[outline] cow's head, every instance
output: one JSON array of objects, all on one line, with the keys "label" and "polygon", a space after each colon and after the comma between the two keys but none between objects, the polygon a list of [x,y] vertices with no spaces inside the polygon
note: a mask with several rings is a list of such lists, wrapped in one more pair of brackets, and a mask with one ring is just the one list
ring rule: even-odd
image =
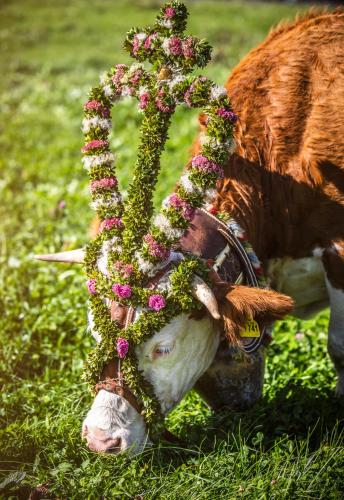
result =
[{"label": "cow's head", "polygon": [[[228,292],[218,305],[219,317],[214,310],[213,304],[197,319],[184,314],[175,317],[171,322],[136,349],[139,365],[146,379],[151,383],[158,398],[164,415],[172,410],[209,367],[216,353],[221,336],[224,335],[233,343],[249,317],[259,318],[260,324],[270,322],[285,315],[292,308],[292,301],[287,297],[270,290],[259,290],[244,286],[230,286]],[[123,398],[111,392],[100,389],[83,423],[83,435],[90,449],[94,451],[120,452],[129,449],[134,452],[141,451],[149,441],[143,417]],[[212,292],[208,289],[208,297],[213,296]],[[92,329],[92,317],[90,323]]]},{"label": "cow's head", "polygon": [[[230,343],[236,342],[247,320],[254,317],[262,324],[271,322],[282,317],[289,312],[293,305],[291,299],[272,290],[258,289],[240,285],[226,285],[220,294],[216,297],[213,291],[199,279],[194,282],[194,295],[204,306],[203,312],[192,315],[180,314],[163,328],[135,349],[139,367],[147,381],[151,383],[162,410],[165,415],[172,410],[210,366],[216,353],[221,338],[226,337]],[[144,419],[136,409],[123,396],[101,389],[96,396],[82,426],[82,434],[91,450],[101,452],[116,452],[128,450],[135,452],[142,450],[149,440]],[[77,251],[38,257],[45,259],[79,262],[83,261],[83,253]],[[89,328],[96,341],[100,340],[94,324],[92,314],[89,314]],[[134,321],[139,317],[141,311],[136,311]]]}]

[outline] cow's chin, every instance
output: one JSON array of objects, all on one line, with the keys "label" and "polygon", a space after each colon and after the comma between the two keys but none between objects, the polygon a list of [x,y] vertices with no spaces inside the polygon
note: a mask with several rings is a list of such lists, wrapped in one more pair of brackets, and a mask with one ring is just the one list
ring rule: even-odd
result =
[{"label": "cow's chin", "polygon": [[136,454],[141,452],[146,445],[150,444],[147,433],[143,417],[123,398],[104,390],[100,390],[93,402],[92,406],[87,415],[83,423],[82,430],[82,437],[86,439],[88,448],[93,451],[101,453],[118,453],[126,451],[130,454]]}]

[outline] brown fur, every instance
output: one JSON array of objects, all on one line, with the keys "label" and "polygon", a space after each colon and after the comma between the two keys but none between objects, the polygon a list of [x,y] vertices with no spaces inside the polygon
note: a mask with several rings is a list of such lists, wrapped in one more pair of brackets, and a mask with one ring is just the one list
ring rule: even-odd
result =
[{"label": "brown fur", "polygon": [[[333,12],[311,13],[292,24],[283,24],[273,31],[260,46],[250,52],[233,71],[226,84],[233,107],[239,118],[235,133],[237,147],[225,170],[225,179],[219,186],[218,195],[215,205],[219,210],[231,213],[246,230],[255,249],[262,260],[274,257],[288,256],[297,258],[309,255],[314,247],[330,248],[334,241],[344,239],[344,123],[344,10]],[[344,258],[335,261],[342,267],[344,272]]]},{"label": "brown fur", "polygon": [[220,310],[223,318],[225,335],[231,343],[236,343],[240,337],[240,333],[249,319],[254,319],[259,323],[261,327],[281,318],[290,312],[293,307],[293,302],[291,298],[271,290],[265,289],[256,290],[258,289],[245,286],[238,285],[236,286],[231,286],[222,303],[220,303]]}]

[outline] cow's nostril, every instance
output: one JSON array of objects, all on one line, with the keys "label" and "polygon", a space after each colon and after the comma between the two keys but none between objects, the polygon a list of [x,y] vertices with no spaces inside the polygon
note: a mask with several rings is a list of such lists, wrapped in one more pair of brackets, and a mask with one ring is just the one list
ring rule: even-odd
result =
[{"label": "cow's nostril", "polygon": [[111,439],[107,444],[110,446],[105,450],[108,452],[116,452],[120,451],[121,439],[119,438],[114,438],[116,439]]},{"label": "cow's nostril", "polygon": [[83,435],[86,439],[88,448],[92,451],[99,452],[118,453],[121,449],[121,438],[113,438],[108,436],[103,430],[97,429],[88,430],[86,426],[83,430]]}]

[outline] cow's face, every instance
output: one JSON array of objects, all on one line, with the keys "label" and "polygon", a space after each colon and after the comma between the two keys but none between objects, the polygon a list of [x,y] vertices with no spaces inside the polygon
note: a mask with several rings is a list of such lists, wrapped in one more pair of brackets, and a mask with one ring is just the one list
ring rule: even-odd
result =
[{"label": "cow's face", "polygon": [[[197,321],[184,314],[177,316],[171,322],[136,349],[139,367],[146,379],[151,383],[160,402],[163,413],[167,414],[194,385],[197,380],[209,367],[216,353],[221,334],[227,336],[230,342],[235,342],[235,338],[240,332],[248,318],[257,317],[261,323],[268,323],[283,316],[291,310],[293,303],[289,297],[277,293],[271,290],[257,289],[244,286],[231,286],[216,311],[221,321],[216,321],[207,314]],[[83,434],[90,449],[96,451],[108,451],[117,452],[127,450],[134,452],[140,452],[148,441],[145,424],[141,415],[123,398],[111,393],[101,390],[96,397],[83,425]],[[205,299],[199,294],[200,299]]]},{"label": "cow's face", "polygon": [[[159,400],[164,414],[168,413],[194,385],[197,380],[209,367],[215,355],[219,342],[219,324],[207,315],[200,320],[190,319],[187,315],[183,314],[178,316],[158,333],[136,348],[136,352],[140,368],[143,372],[145,378],[152,384],[155,394]],[[83,423],[83,433],[90,450],[104,452],[118,452],[130,449],[133,453],[141,451],[148,440],[145,424],[142,417],[124,398],[104,390],[100,390],[93,403]]]}]

